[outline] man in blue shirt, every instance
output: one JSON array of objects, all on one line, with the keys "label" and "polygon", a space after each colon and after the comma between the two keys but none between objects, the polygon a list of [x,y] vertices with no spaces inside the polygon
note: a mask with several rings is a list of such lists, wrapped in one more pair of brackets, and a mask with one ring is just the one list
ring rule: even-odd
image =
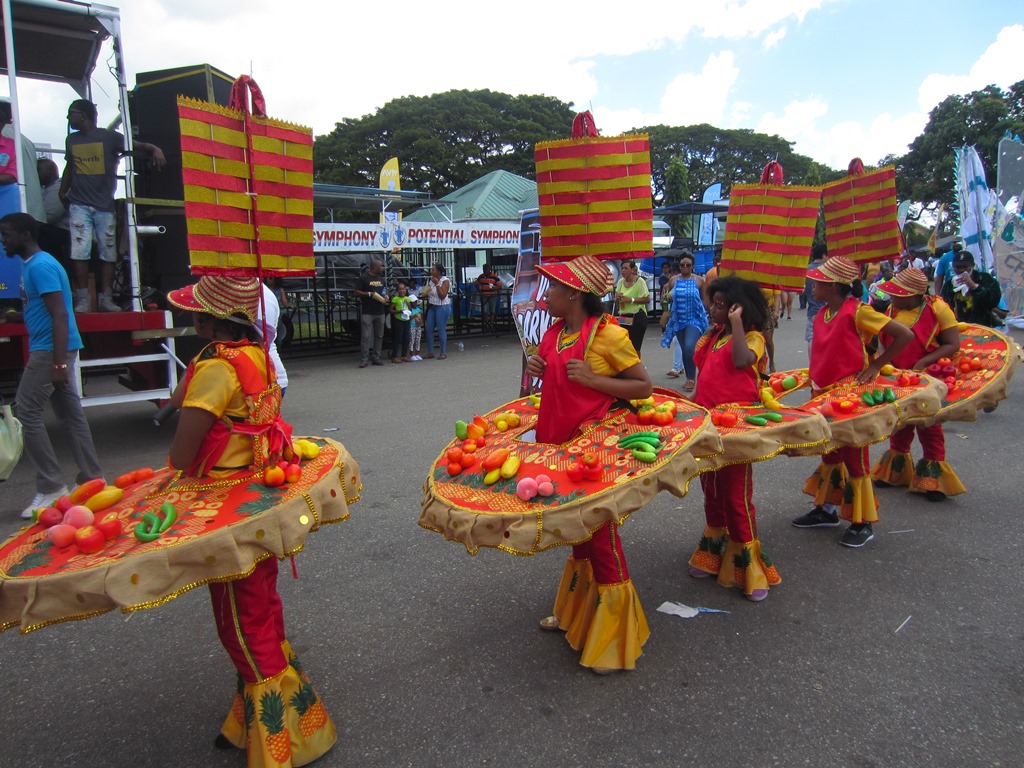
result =
[{"label": "man in blue shirt", "polygon": [[936,264],[934,276],[934,295],[939,296],[941,295],[945,281],[952,278],[953,270],[952,266],[954,259],[962,250],[962,245],[959,243],[954,243],[949,250],[944,253],[938,260]]},{"label": "man in blue shirt", "polygon": [[26,213],[8,213],[0,219],[0,234],[7,257],[23,259],[22,285],[23,313],[11,309],[1,318],[0,322],[24,322],[29,337],[29,353],[16,395],[17,416],[22,421],[26,453],[36,468],[36,495],[21,514],[21,518],[31,519],[33,510],[50,506],[68,492],[60,465],[44,424],[43,411],[47,401],[51,403],[63,435],[79,468],[77,484],[103,476],[88,423],[84,414],[74,372],[77,356],[82,344],[73,313],[71,288],[66,272],[52,256],[37,246],[39,222]]}]

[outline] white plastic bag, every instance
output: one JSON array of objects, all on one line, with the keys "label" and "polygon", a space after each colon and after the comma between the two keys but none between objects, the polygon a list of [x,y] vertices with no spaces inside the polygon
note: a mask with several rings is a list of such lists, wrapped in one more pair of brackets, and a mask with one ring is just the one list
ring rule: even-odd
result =
[{"label": "white plastic bag", "polygon": [[10,405],[0,405],[0,481],[7,480],[17,465],[23,453],[24,443],[22,424],[13,414]]}]

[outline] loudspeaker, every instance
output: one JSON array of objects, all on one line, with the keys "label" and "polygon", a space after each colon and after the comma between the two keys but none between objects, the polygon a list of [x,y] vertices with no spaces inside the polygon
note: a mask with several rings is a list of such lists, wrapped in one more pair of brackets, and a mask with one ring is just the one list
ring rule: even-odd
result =
[{"label": "loudspeaker", "polygon": [[159,146],[167,159],[167,166],[161,171],[151,171],[141,163],[137,163],[136,193],[139,197],[175,200],[183,200],[182,168],[177,100],[178,95],[227,106],[234,78],[208,64],[141,73],[136,76],[136,86],[130,95],[130,108],[136,139]]},{"label": "loudspeaker", "polygon": [[139,73],[136,78],[136,86],[128,98],[136,139],[161,147],[167,161],[166,167],[158,172],[136,161],[136,194],[138,222],[143,225],[164,226],[165,234],[145,237],[140,243],[140,267],[142,283],[164,293],[194,282],[189,266],[186,224],[183,203],[182,160],[177,102],[179,95],[227,106],[234,78],[208,64]]}]

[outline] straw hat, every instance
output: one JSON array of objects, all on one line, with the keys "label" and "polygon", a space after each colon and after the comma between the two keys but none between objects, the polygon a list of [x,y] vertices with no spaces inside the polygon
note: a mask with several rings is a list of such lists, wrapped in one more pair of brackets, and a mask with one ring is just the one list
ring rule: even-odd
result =
[{"label": "straw hat", "polygon": [[261,293],[260,281],[255,277],[203,275],[197,283],[168,293],[168,302],[175,307],[188,311],[206,313],[218,318],[240,321],[232,315],[243,315],[251,324],[255,322]]},{"label": "straw hat", "polygon": [[929,286],[929,280],[922,270],[914,267],[910,267],[901,271],[889,280],[881,282],[876,286],[877,289],[892,296],[906,297],[926,294]]},{"label": "straw hat", "polygon": [[613,275],[607,266],[600,260],[590,255],[584,255],[567,262],[542,265],[537,267],[538,271],[551,279],[583,292],[603,296],[611,290],[614,284]]},{"label": "straw hat", "polygon": [[818,282],[851,284],[860,277],[860,267],[854,262],[842,256],[835,256],[828,259],[819,267],[808,270],[806,274],[807,278]]}]

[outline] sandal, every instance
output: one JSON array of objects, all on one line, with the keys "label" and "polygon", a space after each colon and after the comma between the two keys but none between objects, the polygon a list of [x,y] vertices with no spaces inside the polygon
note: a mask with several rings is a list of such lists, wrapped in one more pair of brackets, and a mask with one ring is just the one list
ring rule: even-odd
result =
[{"label": "sandal", "polygon": [[693,392],[695,389],[695,381],[691,379],[687,379],[683,386],[683,392]]},{"label": "sandal", "polygon": [[680,374],[679,372],[673,369],[666,373],[666,376],[672,378],[677,378],[681,375]]},{"label": "sandal", "polygon": [[424,359],[430,359],[434,358],[434,354],[430,352],[428,352],[421,357]]},{"label": "sandal", "polygon": [[447,359],[447,354],[445,353],[441,353],[438,359]]}]

